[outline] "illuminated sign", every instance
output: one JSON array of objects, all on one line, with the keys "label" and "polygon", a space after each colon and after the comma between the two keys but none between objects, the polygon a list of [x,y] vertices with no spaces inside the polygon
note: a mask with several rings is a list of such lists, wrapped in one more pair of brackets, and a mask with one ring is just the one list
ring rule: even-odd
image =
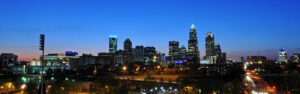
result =
[{"label": "illuminated sign", "polygon": [[66,55],[74,55],[79,53],[75,51],[66,51]]},{"label": "illuminated sign", "polygon": [[185,62],[181,61],[174,61],[176,65],[177,64],[183,64]]}]

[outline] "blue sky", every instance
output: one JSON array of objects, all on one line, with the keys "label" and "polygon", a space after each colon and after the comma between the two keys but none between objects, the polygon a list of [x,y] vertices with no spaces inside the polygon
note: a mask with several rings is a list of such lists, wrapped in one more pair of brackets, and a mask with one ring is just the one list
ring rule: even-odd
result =
[{"label": "blue sky", "polygon": [[270,58],[274,59],[281,47],[285,47],[289,55],[296,53],[300,53],[300,43],[299,39],[300,31],[300,1],[296,0],[121,0],[123,1],[111,0],[104,1],[96,0],[4,0],[0,0],[0,53],[11,52],[18,54],[21,60],[29,60],[33,58],[38,58],[40,53],[38,49],[39,41],[39,34],[42,33],[46,34],[46,53],[50,53],[63,52],[67,50],[75,50],[81,53],[90,53],[95,54],[99,52],[108,52],[108,35],[113,34],[118,35],[118,49],[123,49],[123,43],[126,38],[130,38],[134,45],[155,46],[158,51],[168,53],[168,41],[175,40],[180,42],[180,45],[187,45],[189,30],[191,24],[195,24],[198,33],[199,45],[201,56],[205,55],[205,33],[210,32],[215,33],[215,42],[220,43],[223,51],[227,53],[228,57],[236,58],[240,56],[257,55],[264,55]]}]

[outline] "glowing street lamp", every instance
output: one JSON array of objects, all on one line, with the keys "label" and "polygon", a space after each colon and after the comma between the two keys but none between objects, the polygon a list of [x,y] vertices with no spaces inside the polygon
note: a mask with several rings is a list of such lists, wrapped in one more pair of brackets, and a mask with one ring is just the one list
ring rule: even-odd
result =
[{"label": "glowing street lamp", "polygon": [[122,67],[123,71],[126,71],[128,69],[126,68],[128,67],[124,66]]},{"label": "glowing street lamp", "polygon": [[26,88],[26,84],[22,84],[20,88],[22,89],[20,90],[24,90]]},{"label": "glowing street lamp", "polygon": [[157,68],[160,69],[161,68],[158,64]]}]

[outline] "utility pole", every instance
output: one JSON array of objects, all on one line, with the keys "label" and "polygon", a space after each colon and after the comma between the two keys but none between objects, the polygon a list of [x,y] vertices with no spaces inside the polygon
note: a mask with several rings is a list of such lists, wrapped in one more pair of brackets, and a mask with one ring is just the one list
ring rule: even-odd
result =
[{"label": "utility pole", "polygon": [[41,60],[42,65],[41,68],[42,66],[41,80],[41,88],[40,86],[41,90],[41,92],[40,90],[41,94],[45,93],[44,92],[44,83],[43,79],[44,81],[43,75],[44,77],[43,73],[44,75],[43,71],[44,73],[44,49],[45,35],[44,34],[40,34],[40,48],[38,49],[42,51],[42,55]]}]

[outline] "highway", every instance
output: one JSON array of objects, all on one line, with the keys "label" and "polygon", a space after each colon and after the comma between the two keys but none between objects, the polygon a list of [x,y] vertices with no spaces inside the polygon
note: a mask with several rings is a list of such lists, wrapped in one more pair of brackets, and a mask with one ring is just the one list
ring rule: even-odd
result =
[{"label": "highway", "polygon": [[[178,75],[151,75],[149,76],[155,79],[148,80],[146,81],[156,82],[171,83],[177,84],[175,83],[177,83],[176,80],[178,77]],[[127,80],[125,79],[129,80],[140,81],[145,81],[145,78],[148,76],[146,75],[126,75],[122,76],[115,76],[116,79],[120,79]],[[161,80],[162,79],[164,80]]]},{"label": "highway", "polygon": [[260,77],[253,74],[247,73],[246,76],[246,83],[251,94],[276,94],[276,86],[271,86]]}]

